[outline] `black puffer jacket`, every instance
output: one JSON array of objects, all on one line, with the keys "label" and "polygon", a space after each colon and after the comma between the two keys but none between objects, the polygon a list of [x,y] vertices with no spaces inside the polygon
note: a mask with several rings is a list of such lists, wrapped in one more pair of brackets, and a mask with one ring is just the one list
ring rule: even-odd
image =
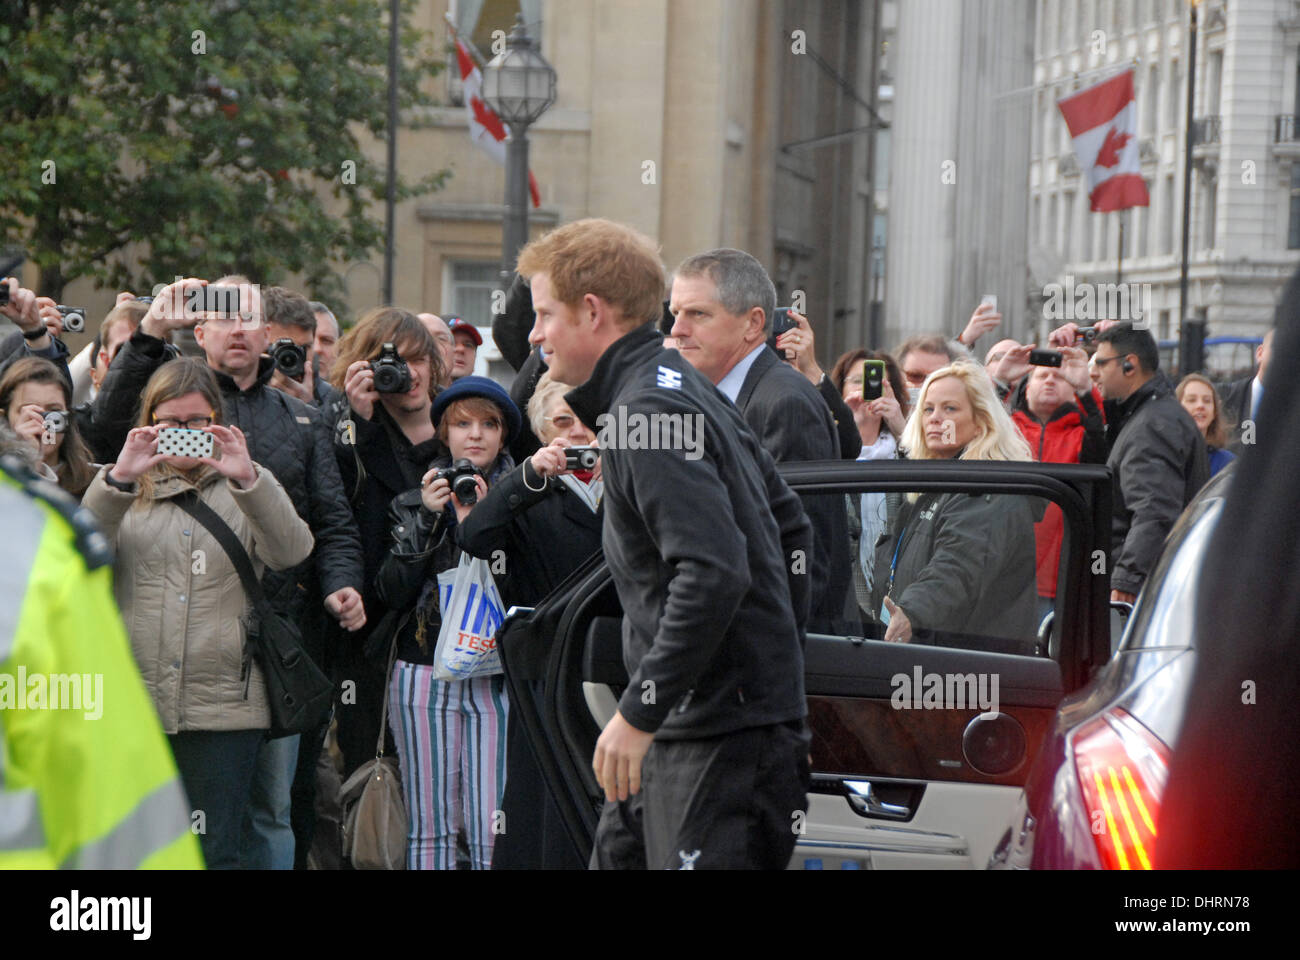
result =
[{"label": "black puffer jacket", "polygon": [[1112,534],[1114,554],[1111,581],[1112,589],[1137,595],[1158,557],[1164,540],[1184,508],[1209,478],[1208,458],[1205,442],[1195,423],[1176,398],[1173,387],[1163,373],[1159,373],[1118,405],[1118,430],[1107,463],[1114,477]]},{"label": "black puffer jacket", "polygon": [[915,642],[1028,655],[1034,653],[1036,585],[1034,515],[1029,499],[1017,495],[923,494],[912,504],[905,500],[876,547],[871,614],[878,616],[886,593],[910,620]]},{"label": "black puffer jacket", "polygon": [[[246,390],[240,390],[231,377],[214,370],[222,392],[224,420],[244,432],[251,459],[270,470],[286,491],[300,517],[308,523],[317,544],[310,558],[290,570],[269,573],[262,579],[268,598],[281,613],[298,620],[309,607],[319,607],[324,597],[346,586],[363,589],[361,545],[332,450],[332,438],[319,410],[266,385],[275,369],[270,357],[262,357],[257,380]],[[163,341],[137,331],[118,353],[94,405],[124,410],[123,395],[139,398],[151,374],[171,357]],[[125,422],[118,450],[132,424],[134,417]]]}]

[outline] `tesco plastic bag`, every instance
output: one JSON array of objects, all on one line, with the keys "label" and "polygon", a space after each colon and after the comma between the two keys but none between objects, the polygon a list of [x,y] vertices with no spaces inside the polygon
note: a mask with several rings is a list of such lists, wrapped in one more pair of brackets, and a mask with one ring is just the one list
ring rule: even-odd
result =
[{"label": "tesco plastic bag", "polygon": [[504,618],[504,606],[487,561],[462,554],[449,588],[440,574],[439,589],[442,614],[434,661],[435,676],[439,679],[461,680],[503,672],[495,637],[496,632]]}]

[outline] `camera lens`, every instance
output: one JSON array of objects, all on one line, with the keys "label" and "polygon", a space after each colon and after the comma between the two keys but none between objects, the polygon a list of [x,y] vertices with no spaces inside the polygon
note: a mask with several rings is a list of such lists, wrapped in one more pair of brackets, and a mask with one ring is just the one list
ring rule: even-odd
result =
[{"label": "camera lens", "polygon": [[453,487],[456,497],[462,505],[469,506],[477,503],[477,488],[474,474],[463,474],[456,479]]}]

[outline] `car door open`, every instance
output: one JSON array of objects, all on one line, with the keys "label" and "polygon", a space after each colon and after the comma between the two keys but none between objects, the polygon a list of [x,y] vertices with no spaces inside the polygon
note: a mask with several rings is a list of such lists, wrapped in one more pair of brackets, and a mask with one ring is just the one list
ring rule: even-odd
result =
[{"label": "car door open", "polygon": [[[1109,656],[1106,567],[1109,553],[1109,480],[1106,468],[1076,465],[892,461],[785,464],[780,472],[801,496],[832,498],[850,534],[848,554],[834,558],[854,573],[844,595],[824,602],[805,646],[805,681],[812,735],[813,778],[807,811],[791,811],[795,868],[983,867],[1015,809],[1026,774],[1062,700]],[[590,769],[595,741],[628,682],[622,659],[621,609],[606,567],[595,557],[529,614],[518,616],[500,635],[514,709],[520,714],[575,846],[587,856],[603,796]],[[908,642],[890,642],[886,594],[909,621]]]}]

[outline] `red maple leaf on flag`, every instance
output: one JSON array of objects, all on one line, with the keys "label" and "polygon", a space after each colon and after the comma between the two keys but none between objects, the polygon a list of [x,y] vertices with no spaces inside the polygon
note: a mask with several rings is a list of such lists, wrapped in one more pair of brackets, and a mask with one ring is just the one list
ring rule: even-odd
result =
[{"label": "red maple leaf on flag", "polygon": [[1117,166],[1120,161],[1119,153],[1131,138],[1129,133],[1120,133],[1117,128],[1112,126],[1109,130],[1096,159],[1097,166],[1108,168]]}]

